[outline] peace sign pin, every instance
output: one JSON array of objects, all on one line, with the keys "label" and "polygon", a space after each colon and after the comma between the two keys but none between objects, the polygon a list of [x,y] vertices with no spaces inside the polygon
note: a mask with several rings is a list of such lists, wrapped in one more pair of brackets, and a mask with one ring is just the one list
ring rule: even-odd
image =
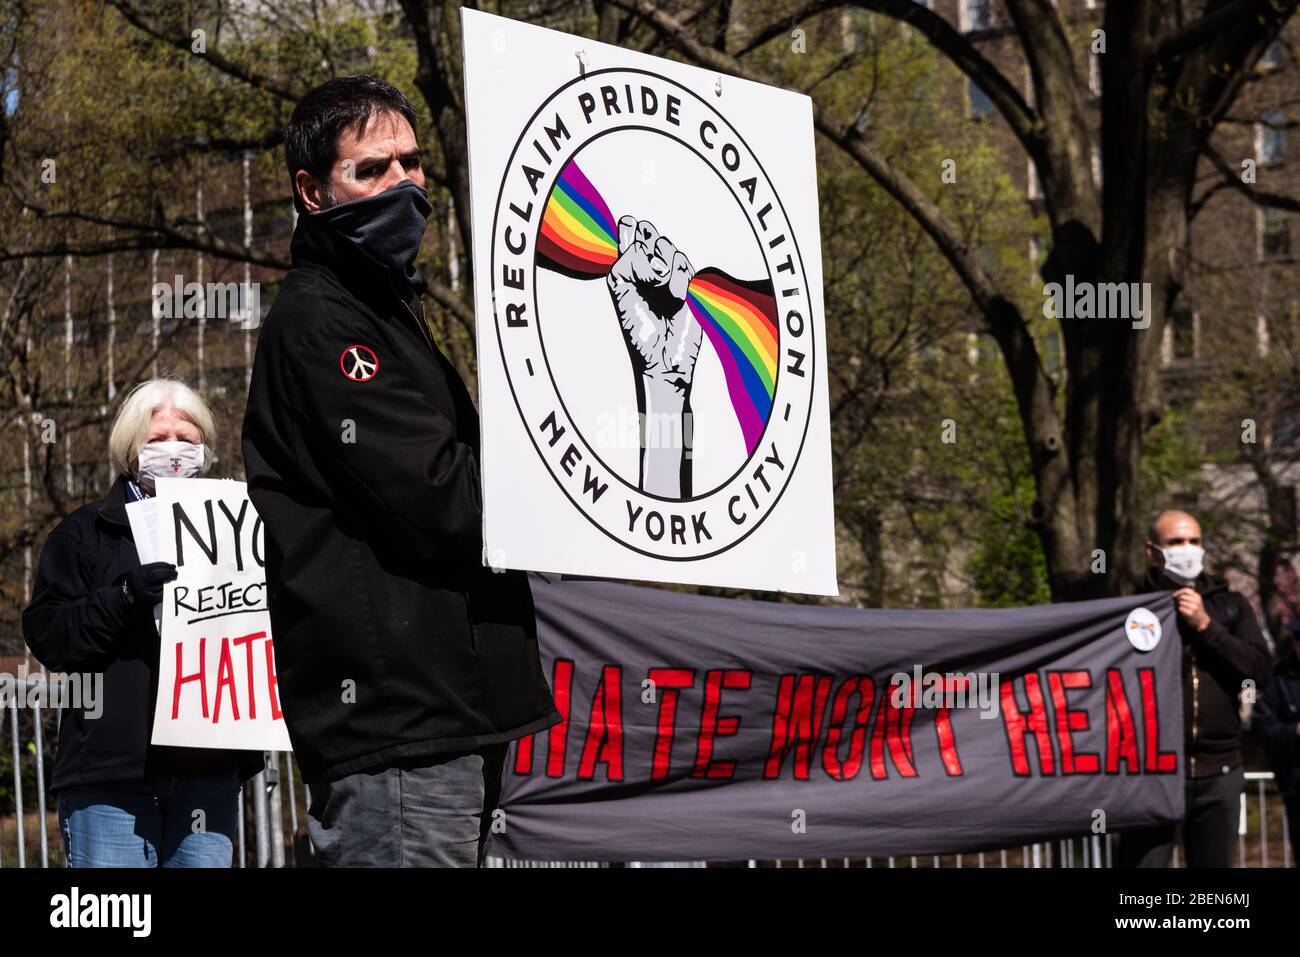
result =
[{"label": "peace sign pin", "polygon": [[347,378],[353,381],[362,382],[368,381],[376,375],[379,363],[375,352],[367,346],[356,344],[349,346],[341,353],[339,361],[340,369]]}]

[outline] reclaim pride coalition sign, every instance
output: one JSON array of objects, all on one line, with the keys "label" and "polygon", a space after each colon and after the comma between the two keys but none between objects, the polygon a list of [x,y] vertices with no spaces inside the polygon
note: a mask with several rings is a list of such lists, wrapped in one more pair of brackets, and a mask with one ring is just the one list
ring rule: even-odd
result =
[{"label": "reclaim pride coalition sign", "polygon": [[1171,821],[1183,817],[1181,646],[1169,593],[1027,608],[923,611],[859,610],[719,599],[602,582],[546,583],[533,576],[541,649],[563,722],[511,745],[504,773],[502,810],[490,854],[529,860],[720,860],[880,856],[974,851]]},{"label": "reclaim pride coalition sign", "polygon": [[825,333],[811,102],[808,97],[463,8],[462,15],[472,207],[482,442],[485,560],[490,566],[836,595]]}]

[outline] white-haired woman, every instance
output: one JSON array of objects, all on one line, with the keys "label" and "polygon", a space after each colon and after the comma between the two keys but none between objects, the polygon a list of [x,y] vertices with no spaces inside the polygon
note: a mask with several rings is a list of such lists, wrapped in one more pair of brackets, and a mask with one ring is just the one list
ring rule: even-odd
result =
[{"label": "white-haired woman", "polygon": [[195,477],[208,472],[216,439],[214,416],[200,396],[179,380],[161,379],[141,383],[123,399],[109,437],[110,458],[119,475],[105,498],[77,509],[54,529],[43,548],[31,603],[22,616],[25,639],[34,656],[52,671],[102,676],[101,700],[83,699],[81,708],[64,708],[51,786],[56,796],[68,865],[74,867],[231,866],[237,819],[240,782],[261,768],[261,753],[163,747],[150,745],[158,672],[159,640],[151,612],[177,569],[168,563],[139,564],[124,505],[153,495],[157,477]]}]

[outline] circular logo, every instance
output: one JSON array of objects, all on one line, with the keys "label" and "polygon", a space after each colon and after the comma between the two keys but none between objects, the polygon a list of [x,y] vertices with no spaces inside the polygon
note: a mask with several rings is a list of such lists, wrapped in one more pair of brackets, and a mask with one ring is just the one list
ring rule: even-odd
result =
[{"label": "circular logo", "polygon": [[706,98],[669,79],[641,69],[607,69],[576,78],[548,95],[519,134],[500,185],[493,222],[490,271],[494,323],[503,365],[523,427],[553,480],[577,509],[607,536],[644,555],[688,562],[718,555],[751,535],[778,504],[799,462],[810,417],[816,370],[811,300],[799,246],[781,197],[755,152],[723,113],[720,100]]},{"label": "circular logo", "polygon": [[344,349],[339,358],[340,369],[347,378],[353,381],[362,382],[372,379],[377,373],[379,363],[377,356],[373,350],[363,345],[353,344]]},{"label": "circular logo", "polygon": [[1162,633],[1160,621],[1154,613],[1144,607],[1139,607],[1130,612],[1126,620],[1125,629],[1126,636],[1135,649],[1141,652],[1148,652],[1154,649],[1160,641]]}]

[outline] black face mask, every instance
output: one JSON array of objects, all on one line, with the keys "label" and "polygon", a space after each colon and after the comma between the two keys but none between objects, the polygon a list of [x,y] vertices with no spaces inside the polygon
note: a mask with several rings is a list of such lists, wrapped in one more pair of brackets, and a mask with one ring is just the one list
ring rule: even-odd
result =
[{"label": "black face mask", "polygon": [[387,268],[395,278],[403,278],[409,287],[421,291],[425,284],[413,266],[433,207],[424,189],[408,179],[380,193],[343,203],[311,215],[314,219],[350,241]]}]

